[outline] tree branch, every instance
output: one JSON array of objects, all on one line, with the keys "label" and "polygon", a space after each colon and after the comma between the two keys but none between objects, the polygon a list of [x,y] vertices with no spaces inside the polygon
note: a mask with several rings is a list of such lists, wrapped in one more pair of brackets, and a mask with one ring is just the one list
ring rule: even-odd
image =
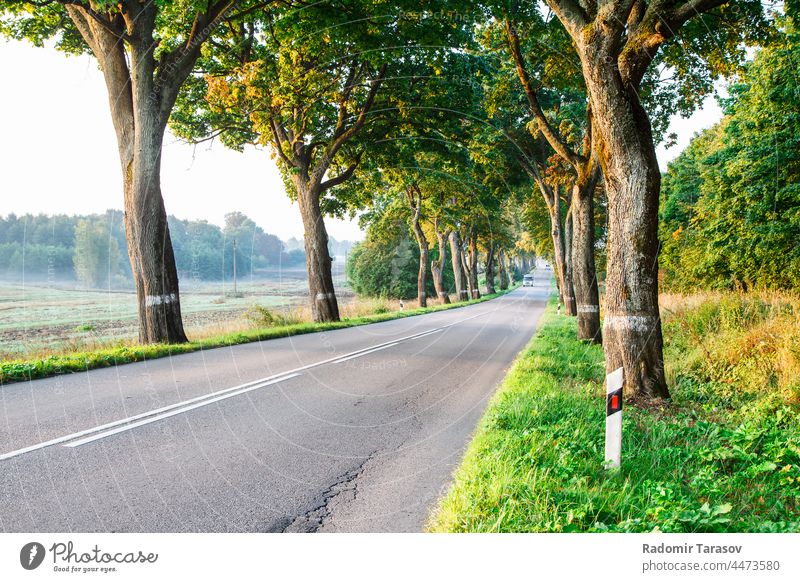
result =
[{"label": "tree branch", "polygon": [[505,22],[510,52],[515,64],[518,75],[534,117],[540,130],[555,151],[565,160],[575,168],[581,165],[584,161],[580,155],[573,152],[556,129],[550,124],[541,108],[536,91],[532,85],[521,50],[519,38],[513,23],[510,19],[506,18]]},{"label": "tree branch", "polygon": [[357,159],[344,171],[339,174],[335,177],[321,183],[320,187],[322,191],[332,188],[345,182],[352,177],[360,162],[363,152],[361,152],[357,157]]}]

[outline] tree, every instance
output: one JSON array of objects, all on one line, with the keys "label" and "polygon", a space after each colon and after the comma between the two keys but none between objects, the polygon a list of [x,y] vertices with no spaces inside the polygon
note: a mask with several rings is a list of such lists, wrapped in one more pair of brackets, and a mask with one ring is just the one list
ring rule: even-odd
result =
[{"label": "tree", "polygon": [[[713,77],[722,72],[724,63],[740,61],[743,55],[742,30],[729,26],[718,26],[713,17],[729,24],[751,20],[746,30],[758,32],[762,11],[760,2],[742,1],[733,6],[724,0],[648,1],[615,0],[602,4],[569,0],[546,0],[571,38],[579,58],[592,110],[592,128],[596,152],[603,172],[608,200],[609,225],[604,330],[604,348],[607,372],[623,367],[626,388],[636,397],[669,397],[664,371],[661,324],[658,306],[658,251],[657,218],[660,177],[655,151],[652,123],[639,95],[644,79],[653,62],[658,59],[667,66],[673,65],[697,99],[712,88]],[[682,43],[672,42],[685,26]]]},{"label": "tree", "polygon": [[[573,282],[578,322],[578,339],[601,343],[599,295],[595,265],[594,213],[593,202],[594,194],[600,175],[600,169],[595,160],[592,141],[592,121],[591,106],[584,105],[586,115],[583,126],[580,151],[574,148],[560,130],[547,117],[540,103],[539,94],[545,79],[540,79],[537,89],[531,78],[514,21],[507,16],[505,20],[505,26],[509,50],[537,128],[563,162],[568,163],[574,175],[568,186],[570,201],[567,217],[565,238],[568,242],[564,264],[567,280]],[[546,60],[542,70],[547,71],[553,69]],[[569,66],[562,61],[560,76],[566,77],[562,69]],[[571,300],[567,305],[567,313],[572,314]],[[579,99],[584,102],[584,97],[580,91]],[[559,110],[564,104],[558,102]]]},{"label": "tree", "polygon": [[160,168],[163,137],[169,117],[182,86],[191,73],[203,47],[221,22],[234,20],[248,10],[265,4],[238,0],[154,2],[95,0],[73,0],[33,1],[11,0],[3,5],[0,32],[15,39],[28,39],[40,47],[47,38],[56,37],[56,48],[72,54],[89,52],[96,58],[105,79],[113,125],[116,133],[122,174],[128,251],[138,298],[139,338],[142,343],[163,342],[186,342],[181,316],[178,276],[160,184]]},{"label": "tree", "polygon": [[[240,63],[231,59],[226,45],[209,58],[208,91],[193,92],[175,131],[190,137],[203,138],[219,134],[225,144],[239,149],[246,143],[269,144],[277,159],[290,195],[298,201],[304,225],[306,260],[312,311],[316,321],[334,321],[340,318],[333,284],[324,215],[341,215],[364,204],[363,200],[348,198],[356,189],[343,187],[353,176],[370,144],[386,135],[396,116],[399,103],[412,101],[415,88],[430,71],[426,61],[443,50],[464,26],[453,27],[436,19],[417,18],[424,5],[413,1],[402,2],[391,9],[364,0],[340,5],[317,3],[261,22],[259,34],[244,30],[249,46]],[[231,43],[241,47],[242,40],[233,39]]]},{"label": "tree", "polygon": [[774,39],[757,53],[737,82],[729,88],[730,96],[723,101],[725,116],[720,123],[696,136],[685,150],[671,163],[663,180],[660,214],[661,261],[663,281],[667,287],[680,290],[707,289],[794,289],[800,284],[800,181],[800,101],[794,79],[800,51],[800,39],[791,20],[786,20]]},{"label": "tree", "polygon": [[423,203],[422,192],[418,184],[412,184],[406,188],[405,194],[411,211],[411,228],[418,245],[420,258],[417,278],[418,302],[420,307],[427,307],[427,274],[429,254],[429,245],[421,224],[421,215]]},{"label": "tree", "polygon": [[449,239],[452,269],[454,278],[455,290],[456,295],[459,301],[466,301],[469,297],[467,286],[466,275],[463,266],[463,251],[457,229],[453,229],[450,233]]},{"label": "tree", "polygon": [[[399,205],[394,201],[391,205],[372,210],[362,217],[362,224],[368,224],[366,237],[364,241],[355,245],[350,254],[346,267],[347,277],[352,287],[357,294],[364,296],[410,299],[418,296],[417,278],[420,264],[418,246],[411,238],[406,218]],[[431,291],[429,279],[427,291]]]}]

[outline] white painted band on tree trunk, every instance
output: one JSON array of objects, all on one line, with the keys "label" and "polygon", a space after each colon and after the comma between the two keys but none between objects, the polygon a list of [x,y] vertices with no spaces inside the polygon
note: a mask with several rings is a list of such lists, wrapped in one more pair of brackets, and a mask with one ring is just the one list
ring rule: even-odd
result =
[{"label": "white painted band on tree trunk", "polygon": [[577,308],[578,313],[599,313],[599,305],[578,305]]},{"label": "white painted band on tree trunk", "polygon": [[315,298],[316,301],[324,301],[331,298],[335,297],[335,293],[318,293]]},{"label": "white painted band on tree trunk", "polygon": [[[616,469],[620,467],[621,463],[622,418],[622,411],[620,407],[620,410],[606,417],[605,452],[605,467],[608,469]],[[606,386],[606,394],[609,395],[618,390],[622,389],[624,379],[623,368],[621,367],[607,375]]]},{"label": "white painted band on tree trunk", "polygon": [[604,328],[624,329],[628,329],[639,332],[646,332],[651,331],[660,318],[655,315],[606,315],[604,322]]},{"label": "white painted band on tree trunk", "polygon": [[145,298],[145,306],[148,307],[157,306],[163,304],[169,304],[177,301],[177,296],[173,293],[171,294],[158,296],[148,295]]}]

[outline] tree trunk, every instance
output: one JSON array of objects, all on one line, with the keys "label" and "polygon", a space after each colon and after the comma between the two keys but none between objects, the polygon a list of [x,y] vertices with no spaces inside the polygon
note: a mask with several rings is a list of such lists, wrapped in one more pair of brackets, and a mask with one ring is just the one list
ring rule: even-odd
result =
[{"label": "tree trunk", "polygon": [[481,295],[480,294],[478,282],[478,259],[477,236],[471,233],[468,243],[467,262],[469,266],[468,268],[469,284],[472,299],[479,299]]},{"label": "tree trunk", "polygon": [[578,339],[601,344],[599,296],[594,257],[595,250],[593,197],[599,176],[599,167],[593,166],[587,175],[580,175],[573,187],[572,204],[573,230],[572,258],[573,280],[577,306],[578,332]]},{"label": "tree trunk", "polygon": [[338,305],[332,278],[332,261],[328,248],[328,237],[320,205],[320,186],[305,182],[298,177],[294,181],[297,192],[304,228],[304,244],[312,315],[315,322],[334,322],[340,320]]},{"label": "tree trunk", "polygon": [[[84,7],[79,5],[66,5],[65,10],[98,61],[106,84],[112,120],[116,135],[123,180],[126,237],[135,288],[137,293],[139,340],[143,343],[181,343],[187,341],[182,322],[177,272],[160,184],[160,168],[163,137],[169,115],[180,87],[194,61],[186,61],[160,87],[155,84],[156,63],[153,54],[153,34],[156,18],[156,5],[147,4],[130,24],[136,30],[128,46],[110,29],[118,26],[120,22],[108,20],[105,26]],[[197,57],[190,50],[186,57]]]},{"label": "tree trunk", "polygon": [[465,276],[466,280],[467,292],[467,299],[472,299],[475,295],[475,291],[473,285],[472,273],[466,250],[467,249],[463,249],[460,253],[460,257],[462,262],[462,266]]},{"label": "tree trunk", "polygon": [[569,312],[569,305],[575,299],[572,290],[572,282],[567,280],[565,260],[565,249],[564,234],[561,223],[560,210],[560,196],[555,192],[553,204],[548,206],[551,223],[551,237],[553,242],[554,262],[554,270],[561,303],[565,306],[568,314]]},{"label": "tree trunk", "polygon": [[461,244],[458,236],[458,232],[455,230],[450,233],[450,243],[451,259],[454,275],[455,290],[458,301],[464,301],[468,299],[468,295],[465,286],[465,278],[462,263],[462,258],[463,254],[461,250]]},{"label": "tree trunk", "polygon": [[443,274],[446,261],[447,247],[447,240],[449,237],[449,232],[444,232],[439,230],[438,221],[435,221],[435,227],[438,245],[438,256],[436,260],[431,262],[431,270],[434,286],[440,301],[444,304],[450,304],[449,294],[445,288]]},{"label": "tree trunk", "polygon": [[494,245],[490,243],[487,248],[487,255],[485,271],[486,283],[485,281],[487,295],[496,294],[494,283],[495,275],[495,268]]},{"label": "tree trunk", "polygon": [[565,220],[564,229],[563,249],[564,255],[563,261],[564,267],[565,295],[565,314],[569,316],[577,316],[577,304],[575,296],[572,263],[572,235],[573,229],[571,200],[569,206]]},{"label": "tree trunk", "polygon": [[669,397],[664,371],[662,330],[658,306],[658,247],[657,222],[660,177],[649,119],[639,100],[635,86],[623,82],[613,54],[615,47],[606,44],[599,30],[580,39],[577,47],[591,101],[598,158],[604,173],[609,215],[605,313],[603,333],[607,372],[623,367],[626,390],[636,397]]},{"label": "tree trunk", "polygon": [[499,274],[499,286],[501,290],[507,290],[509,287],[509,280],[508,271],[506,267],[506,260],[504,251],[501,249],[498,254]]},{"label": "tree trunk", "polygon": [[138,123],[136,132],[137,154],[129,164],[129,173],[125,176],[124,217],[128,250],[137,297],[139,321],[139,342],[144,343],[181,343],[187,341],[182,323],[179,286],[175,260],[160,185],[160,170],[161,144],[164,128],[155,127],[143,128],[144,123]]},{"label": "tree trunk", "polygon": [[420,257],[419,258],[419,265],[417,285],[418,285],[418,299],[419,307],[427,307],[426,283],[427,281],[427,266],[429,258],[429,250],[428,243],[420,224],[421,204],[421,194],[414,200],[413,194],[409,194],[409,198],[412,202],[413,213],[412,218],[412,229],[418,244]]}]

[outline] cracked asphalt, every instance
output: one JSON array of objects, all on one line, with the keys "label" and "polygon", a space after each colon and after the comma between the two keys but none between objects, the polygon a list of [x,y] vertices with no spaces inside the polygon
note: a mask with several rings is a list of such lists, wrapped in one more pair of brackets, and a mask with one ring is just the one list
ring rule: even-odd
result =
[{"label": "cracked asphalt", "polygon": [[438,499],[444,494],[482,413],[513,360],[533,334],[550,292],[551,271],[538,272],[535,285],[482,304],[371,325],[223,348],[77,374],[0,387],[0,531],[9,532],[420,532]]}]

